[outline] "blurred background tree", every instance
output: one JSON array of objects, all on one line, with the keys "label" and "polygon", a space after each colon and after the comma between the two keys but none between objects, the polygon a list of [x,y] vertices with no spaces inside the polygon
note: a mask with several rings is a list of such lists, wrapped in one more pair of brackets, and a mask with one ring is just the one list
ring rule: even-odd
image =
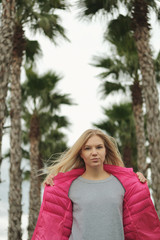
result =
[{"label": "blurred background tree", "polygon": [[64,151],[67,147],[65,143],[64,135],[61,129],[68,127],[69,123],[68,119],[64,116],[60,116],[58,112],[63,104],[68,105],[74,104],[73,103],[69,96],[70,95],[58,93],[57,85],[62,78],[53,72],[49,72],[42,75],[43,76],[39,76],[30,68],[26,70],[27,80],[23,83],[22,87],[23,111],[23,118],[25,121],[25,127],[28,138],[25,137],[26,143],[30,142],[30,177],[29,219],[29,224],[28,228],[29,240],[32,237],[40,207],[41,201],[41,183],[40,179],[37,175],[39,170],[44,167],[43,162],[54,153],[58,151]]},{"label": "blurred background tree", "polygon": [[[15,22],[16,9],[15,6],[15,0],[13,0],[7,1],[3,0],[1,1],[0,2],[0,6],[2,10],[1,12],[1,16],[0,37],[0,87],[0,171],[1,171],[2,155],[2,137],[4,128],[4,124],[6,116],[6,103],[5,101],[7,94],[9,80],[10,70],[10,66],[12,57],[13,41]],[[1,181],[1,172],[0,173],[0,183]]]}]

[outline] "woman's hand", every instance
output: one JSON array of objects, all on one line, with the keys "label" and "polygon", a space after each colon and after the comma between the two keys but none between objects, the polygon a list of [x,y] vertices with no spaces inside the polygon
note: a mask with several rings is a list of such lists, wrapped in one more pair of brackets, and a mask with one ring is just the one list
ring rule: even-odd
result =
[{"label": "woman's hand", "polygon": [[54,174],[49,174],[46,178],[43,184],[43,186],[47,185],[52,186],[55,184],[53,182]]},{"label": "woman's hand", "polygon": [[148,181],[147,180],[141,172],[136,172],[138,178],[140,182],[144,183]]}]

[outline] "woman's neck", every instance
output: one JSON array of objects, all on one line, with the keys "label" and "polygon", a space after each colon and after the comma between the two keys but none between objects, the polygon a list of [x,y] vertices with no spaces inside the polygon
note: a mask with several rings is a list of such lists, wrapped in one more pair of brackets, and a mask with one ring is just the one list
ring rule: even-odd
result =
[{"label": "woman's neck", "polygon": [[90,168],[86,167],[86,169],[84,173],[83,172],[82,177],[87,179],[94,180],[102,180],[110,176],[110,175],[112,175],[107,172],[102,168]]}]

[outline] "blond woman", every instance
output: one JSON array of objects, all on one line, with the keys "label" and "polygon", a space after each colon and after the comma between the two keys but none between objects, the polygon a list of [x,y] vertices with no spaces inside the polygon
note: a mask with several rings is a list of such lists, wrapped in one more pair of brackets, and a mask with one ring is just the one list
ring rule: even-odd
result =
[{"label": "blond woman", "polygon": [[33,235],[32,240],[125,240],[160,240],[160,222],[151,199],[146,180],[141,173],[138,178],[131,168],[125,168],[116,144],[113,138],[96,129],[89,129],[83,133],[73,146],[60,157],[53,166],[49,168],[49,173],[45,181],[48,185],[45,186],[42,205],[40,211],[36,227]]}]

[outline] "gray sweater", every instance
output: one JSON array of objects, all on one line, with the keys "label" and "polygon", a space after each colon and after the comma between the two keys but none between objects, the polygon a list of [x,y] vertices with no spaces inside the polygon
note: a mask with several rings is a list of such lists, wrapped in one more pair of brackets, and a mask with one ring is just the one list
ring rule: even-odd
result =
[{"label": "gray sweater", "polygon": [[110,177],[103,180],[89,180],[82,177],[81,176],[72,182],[69,192],[69,197],[73,204],[73,220],[72,231],[69,240],[124,240],[123,223],[122,217],[123,199],[125,191],[122,185],[117,178],[112,175]]}]

